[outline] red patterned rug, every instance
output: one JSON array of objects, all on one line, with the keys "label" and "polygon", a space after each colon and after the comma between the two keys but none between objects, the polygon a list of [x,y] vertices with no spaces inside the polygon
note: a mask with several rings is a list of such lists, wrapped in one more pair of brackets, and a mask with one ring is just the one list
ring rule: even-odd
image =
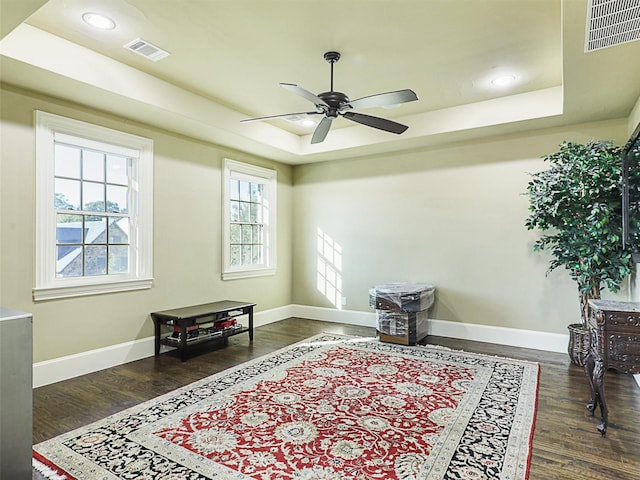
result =
[{"label": "red patterned rug", "polygon": [[34,467],[48,478],[85,480],[120,479],[154,480],[253,479],[261,480],[416,479],[527,479],[537,399],[539,367],[534,363],[462,352],[431,346],[406,347],[378,342],[374,339],[323,334],[225,371],[34,447]]}]

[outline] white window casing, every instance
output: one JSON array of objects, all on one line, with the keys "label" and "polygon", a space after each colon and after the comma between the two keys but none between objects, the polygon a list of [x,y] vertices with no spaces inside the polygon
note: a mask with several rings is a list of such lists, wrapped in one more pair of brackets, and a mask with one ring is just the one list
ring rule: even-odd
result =
[{"label": "white window casing", "polygon": [[[224,159],[223,164],[222,187],[222,232],[223,236],[222,247],[222,279],[226,280],[273,275],[276,271],[276,264],[277,200],[277,171],[228,159]],[[263,242],[262,260],[259,264],[243,265],[233,265],[231,259],[231,240],[230,183],[232,179],[262,185],[264,190],[262,210],[264,235]]]},{"label": "white window casing", "polygon": [[[35,283],[33,291],[34,301],[39,301],[123,291],[146,289],[152,286],[153,277],[153,140],[40,111],[35,111],[36,162]],[[54,146],[56,142],[125,156],[132,159],[129,203],[130,219],[130,263],[128,273],[87,276],[61,277],[56,276],[56,210],[54,204]]]}]

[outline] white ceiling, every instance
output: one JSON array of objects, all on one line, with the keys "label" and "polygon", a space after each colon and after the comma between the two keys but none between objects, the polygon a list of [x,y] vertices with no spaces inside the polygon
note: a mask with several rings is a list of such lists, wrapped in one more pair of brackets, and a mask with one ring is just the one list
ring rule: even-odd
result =
[{"label": "white ceiling", "polygon": [[[2,23],[0,80],[203,140],[293,164],[389,152],[504,133],[627,116],[640,95],[640,45],[638,41],[584,54],[587,0],[85,0],[0,0]],[[281,119],[268,122],[240,123],[245,118],[314,110],[312,103],[281,88],[279,82],[295,83],[317,94],[330,89],[330,67],[322,55],[332,49],[343,55],[335,67],[334,89],[346,93],[351,99],[406,88],[414,89],[420,100],[391,109],[374,108],[362,113],[393,119],[410,127],[403,135],[397,135],[362,126],[339,117],[323,143],[310,145],[312,130]],[[155,63],[122,47],[139,36],[172,54]],[[98,31],[82,22],[82,14],[89,11],[105,14],[116,22],[115,30]],[[501,74],[515,74],[516,82],[504,90],[495,87],[489,80]]]}]

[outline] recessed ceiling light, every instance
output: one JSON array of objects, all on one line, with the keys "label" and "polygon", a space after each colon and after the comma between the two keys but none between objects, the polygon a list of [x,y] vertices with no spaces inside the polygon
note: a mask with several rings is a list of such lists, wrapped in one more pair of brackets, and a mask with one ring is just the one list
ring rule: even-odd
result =
[{"label": "recessed ceiling light", "polygon": [[302,126],[309,127],[316,125],[316,123],[313,119],[307,118],[302,120],[301,119],[300,123]]},{"label": "recessed ceiling light", "polygon": [[114,21],[110,18],[100,14],[91,12],[87,12],[82,15],[83,20],[88,24],[96,28],[105,30],[109,30],[114,29],[116,25]]},{"label": "recessed ceiling light", "polygon": [[514,75],[502,75],[491,80],[491,83],[496,86],[503,87],[507,86],[515,82],[516,78]]}]

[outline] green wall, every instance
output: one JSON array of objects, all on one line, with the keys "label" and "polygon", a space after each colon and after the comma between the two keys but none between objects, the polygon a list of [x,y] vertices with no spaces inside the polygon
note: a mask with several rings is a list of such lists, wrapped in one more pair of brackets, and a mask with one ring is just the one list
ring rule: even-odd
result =
[{"label": "green wall", "polygon": [[[576,321],[579,315],[577,290],[563,270],[545,276],[549,257],[530,248],[538,233],[525,230],[528,201],[524,194],[530,174],[546,167],[540,156],[555,151],[562,140],[611,139],[620,144],[628,138],[628,119],[580,125],[400,153],[293,167],[180,136],[4,85],[0,92],[0,304],[34,313],[34,362],[38,362],[152,336],[151,311],[227,298],[256,301],[258,312],[293,304],[369,312],[368,288],[391,281],[427,282],[437,286],[436,300],[430,317],[450,321],[566,334],[566,325]],[[34,303],[31,294],[34,283],[34,205],[35,189],[33,111],[38,109],[151,138],[155,143],[154,204],[154,287],[149,290]],[[274,277],[229,281],[221,281],[221,165],[224,157],[278,169],[278,272]],[[336,264],[336,278],[319,277],[319,233],[338,255],[324,260]],[[340,292],[330,300],[318,288],[336,282]],[[628,284],[615,298],[629,298]]]},{"label": "green wall", "polygon": [[[3,86],[0,92],[1,117],[0,142],[0,303],[4,306],[34,313],[34,361],[37,362],[153,336],[152,323],[148,313],[158,310],[225,299],[257,302],[257,312],[291,304],[291,261],[292,167],[132,123],[125,119],[99,114],[84,108]],[[154,286],[148,290],[33,303],[32,296],[34,281],[34,201],[35,191],[33,110],[41,110],[154,139],[155,153],[154,194]],[[278,174],[278,270],[274,277],[221,281],[221,165],[224,157],[276,169]]]},{"label": "green wall", "polygon": [[[623,119],[453,145],[412,152],[301,166],[294,170],[294,280],[293,301],[297,304],[333,307],[319,287],[317,231],[332,239],[341,249],[341,296],[347,297],[344,309],[373,312],[368,303],[368,289],[372,286],[393,281],[425,282],[436,286],[436,300],[430,316],[440,320],[549,332],[566,333],[566,325],[579,320],[578,293],[565,271],[557,271],[546,277],[549,256],[532,252],[532,245],[538,233],[525,230],[524,222],[528,214],[528,199],[524,193],[531,174],[547,167],[540,156],[555,151],[562,140],[587,141],[593,138],[614,140],[618,145],[627,139],[627,122]],[[618,295],[626,299],[628,285]]]}]

